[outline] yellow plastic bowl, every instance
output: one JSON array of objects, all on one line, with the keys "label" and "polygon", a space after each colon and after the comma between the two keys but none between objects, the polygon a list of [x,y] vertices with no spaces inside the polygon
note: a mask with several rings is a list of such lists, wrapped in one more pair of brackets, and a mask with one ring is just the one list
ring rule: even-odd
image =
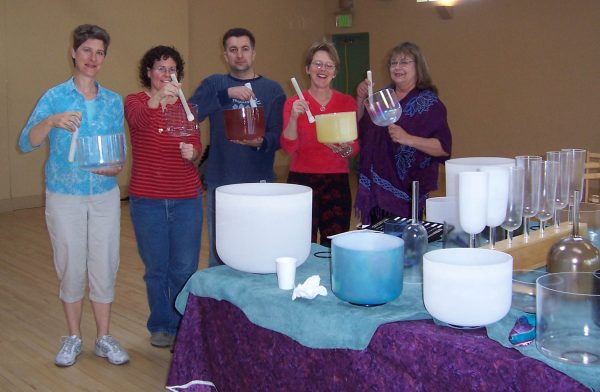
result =
[{"label": "yellow plastic bowl", "polygon": [[356,112],[341,112],[319,115],[314,116],[316,120],[317,140],[321,143],[341,143],[350,142],[357,139],[357,129]]}]

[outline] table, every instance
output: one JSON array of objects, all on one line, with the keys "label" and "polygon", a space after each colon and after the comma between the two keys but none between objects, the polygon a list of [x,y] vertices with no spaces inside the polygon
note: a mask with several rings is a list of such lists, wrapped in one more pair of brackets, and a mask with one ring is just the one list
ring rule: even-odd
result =
[{"label": "table", "polygon": [[[460,330],[437,325],[415,303],[408,317],[382,324],[367,338],[367,344],[347,340],[370,314],[383,319],[408,304],[414,287],[405,284],[402,296],[392,303],[376,308],[355,307],[338,300],[330,291],[327,262],[311,256],[304,265],[298,268],[298,283],[317,269],[330,295],[310,300],[301,299],[291,302],[291,292],[278,291],[275,275],[244,274],[224,266],[199,271],[192,277],[178,298],[178,308],[185,311],[177,338],[167,384],[172,386],[201,381],[213,382],[220,391],[398,391],[404,390],[417,391],[471,390],[566,391],[589,390],[584,384],[536,359],[524,355],[517,350],[505,347],[488,336],[500,333],[493,329]],[[198,391],[212,391],[211,387],[193,384],[186,388],[173,390]],[[600,370],[592,369],[591,380],[597,375],[600,383]],[[335,320],[335,312],[342,312],[346,317]],[[323,249],[314,244],[311,253]],[[283,312],[285,319],[273,324]],[[508,317],[519,317],[512,309]]]}]

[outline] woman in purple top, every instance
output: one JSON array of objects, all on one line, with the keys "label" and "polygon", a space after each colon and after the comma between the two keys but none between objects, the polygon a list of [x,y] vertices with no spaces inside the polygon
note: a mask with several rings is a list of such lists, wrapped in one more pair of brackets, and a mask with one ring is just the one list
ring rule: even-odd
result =
[{"label": "woman in purple top", "polygon": [[374,124],[368,115],[364,114],[363,102],[368,96],[368,80],[361,82],[357,89],[357,102],[360,132],[359,137],[360,145],[359,182],[355,207],[364,225],[388,216],[411,217],[411,197],[412,181],[419,181],[420,192],[419,209],[419,216],[421,216],[429,192],[436,190],[438,185],[438,166],[450,157],[451,151],[452,139],[447,120],[446,108],[437,95],[437,88],[433,85],[425,59],[418,46],[409,42],[405,42],[392,49],[388,62],[392,84],[388,87],[394,90],[401,104],[403,112],[399,120],[385,129]]}]

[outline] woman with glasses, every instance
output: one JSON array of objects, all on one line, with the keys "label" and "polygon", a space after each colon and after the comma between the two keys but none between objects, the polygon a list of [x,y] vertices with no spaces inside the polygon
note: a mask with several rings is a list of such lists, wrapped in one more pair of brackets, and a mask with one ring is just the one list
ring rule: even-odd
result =
[{"label": "woman with glasses", "polygon": [[349,169],[348,160],[357,154],[359,149],[358,141],[336,144],[323,144],[317,141],[316,123],[309,123],[306,113],[309,109],[313,115],[341,112],[356,112],[356,104],[354,99],[333,89],[331,85],[339,65],[339,57],[334,46],[328,42],[317,42],[310,47],[305,58],[305,70],[310,79],[310,87],[302,93],[305,99],[294,96],[287,100],[284,106],[284,129],[280,140],[282,149],[292,157],[287,182],[311,187],[313,191],[312,226],[312,241],[316,243],[319,232],[321,245],[329,246],[331,241],[326,237],[349,230],[351,211],[351,195],[348,176]]},{"label": "woman with glasses", "polygon": [[145,90],[127,96],[125,103],[125,114],[129,127],[132,149],[132,169],[129,187],[130,212],[140,256],[145,266],[144,280],[146,284],[150,313],[147,323],[151,345],[158,347],[171,347],[181,318],[174,306],[175,298],[185,283],[198,268],[202,222],[202,193],[201,182],[194,161],[200,156],[201,146],[199,132],[183,138],[170,135],[167,131],[166,112],[177,110],[183,113],[182,104],[178,97],[180,85],[172,80],[171,74],[175,74],[180,82],[184,75],[184,61],[174,47],[156,46],[147,51],[139,64],[139,78]]},{"label": "woman with glasses", "polygon": [[447,120],[446,108],[437,95],[438,90],[433,84],[424,56],[416,44],[405,42],[393,48],[388,60],[390,76],[392,83],[387,87],[395,91],[403,110],[399,120],[386,128],[375,125],[369,115],[364,115],[363,103],[368,94],[368,80],[361,82],[357,89],[357,99],[359,122],[359,137],[361,149],[359,168],[359,183],[355,205],[363,224],[368,224],[389,216],[411,217],[411,190],[413,181],[419,181],[420,194],[419,201],[419,215],[421,217],[428,193],[438,188],[438,166],[451,156],[452,139]]},{"label": "woman with glasses", "polygon": [[77,27],[72,34],[73,43],[70,53],[73,64],[73,75],[65,82],[51,88],[41,97],[20,136],[19,145],[22,151],[30,152],[42,146],[47,140],[49,144],[49,155],[45,165],[46,202],[45,208],[46,222],[53,250],[54,265],[59,279],[59,293],[67,323],[68,335],[63,338],[61,347],[55,358],[55,364],[60,367],[72,366],[82,351],[81,319],[87,278],[89,289],[89,298],[92,306],[97,332],[94,350],[96,355],[106,358],[112,364],[118,365],[128,362],[129,356],[109,333],[110,318],[117,272],[119,264],[120,216],[120,192],[115,176],[122,170],[121,166],[91,171],[80,169],[77,163],[69,159],[71,146],[76,130],[79,137],[124,133],[122,99],[118,94],[101,86],[96,77],[104,62],[110,42],[110,37],[107,31],[96,25],[85,24]]}]

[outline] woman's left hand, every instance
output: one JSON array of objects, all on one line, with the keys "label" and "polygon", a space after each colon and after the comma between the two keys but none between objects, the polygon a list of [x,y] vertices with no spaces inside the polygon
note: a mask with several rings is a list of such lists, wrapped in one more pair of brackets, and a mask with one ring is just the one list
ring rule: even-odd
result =
[{"label": "woman's left hand", "polygon": [[406,142],[408,138],[410,135],[401,127],[395,124],[391,124],[393,125],[388,126],[388,132],[393,142],[401,144],[407,144]]},{"label": "woman's left hand", "polygon": [[115,176],[121,172],[123,168],[123,166],[112,167],[114,168],[101,169],[92,171],[92,173],[100,175],[109,176]]},{"label": "woman's left hand", "polygon": [[185,142],[180,142],[180,145],[179,145],[182,158],[189,161],[193,161],[196,157],[196,152],[194,148],[193,144],[183,143]]},{"label": "woman's left hand", "polygon": [[326,143],[325,145],[330,148],[333,152],[339,155],[344,158],[348,158],[352,155],[353,149],[350,143]]}]

